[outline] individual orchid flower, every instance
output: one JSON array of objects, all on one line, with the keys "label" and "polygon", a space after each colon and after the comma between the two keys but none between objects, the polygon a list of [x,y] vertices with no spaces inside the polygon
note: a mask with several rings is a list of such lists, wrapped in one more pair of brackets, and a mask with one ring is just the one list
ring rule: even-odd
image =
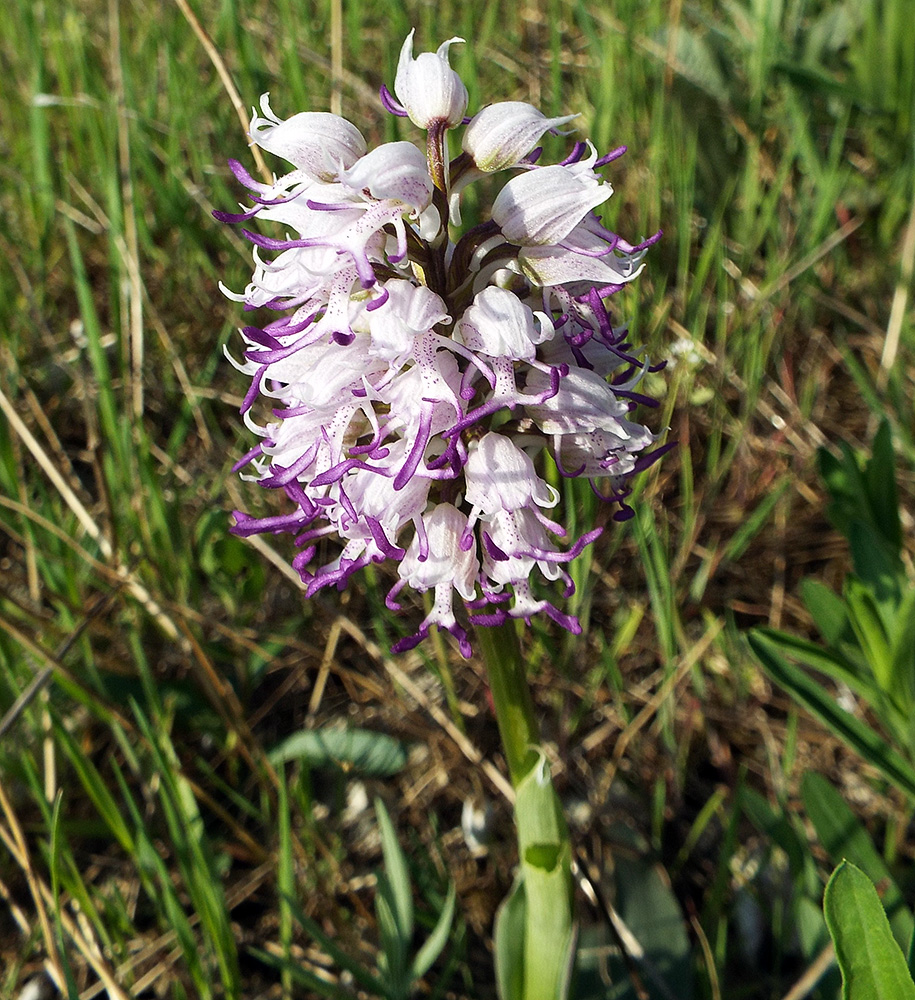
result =
[{"label": "individual orchid flower", "polygon": [[417,215],[430,204],[433,188],[423,155],[412,143],[401,141],[382,145],[366,154],[340,175],[341,182],[357,196],[366,196],[377,202],[390,201],[404,205]]},{"label": "individual orchid flower", "polygon": [[396,278],[388,281],[384,287],[385,301],[373,309],[368,318],[371,335],[371,352],[377,356],[396,362],[399,369],[409,357],[417,337],[430,331],[438,324],[452,322],[447,306],[441,298],[424,285],[417,286],[405,279]]},{"label": "individual orchid flower", "polygon": [[[427,131],[425,149],[402,140],[368,149],[359,129],[339,116],[307,111],[280,120],[265,95],[249,129],[253,143],[289,161],[293,169],[269,182],[255,179],[235,160],[230,169],[250,194],[251,206],[216,218],[250,226],[242,231],[254,246],[254,273],[243,293],[225,292],[254,313],[232,362],[250,381],[240,412],[258,442],[236,465],[242,476],[274,492],[278,507],[258,517],[237,511],[233,530],[244,537],[262,532],[294,535],[292,564],[309,596],[329,586],[343,588],[354,573],[372,564],[396,565],[397,579],[386,601],[396,611],[404,591],[433,592],[432,611],[394,650],[412,649],[435,626],[452,634],[464,656],[470,655],[467,623],[485,627],[544,614],[574,633],[581,627],[544,588],[569,596],[574,588],[565,565],[598,537],[600,529],[566,538],[560,492],[548,482],[541,455],[551,455],[554,475],[584,477],[626,517],[630,479],[666,450],[632,412],[650,401],[637,390],[645,373],[660,370],[628,343],[627,328],[611,323],[609,298],[638,275],[654,236],[635,244],[606,228],[597,213],[613,192],[600,172],[624,151],[624,146],[601,158],[588,142],[576,142],[563,162],[540,167],[534,147],[545,133],[559,134],[575,115],[548,118],[532,105],[514,101],[488,105],[471,118],[461,137],[461,153],[449,163],[446,131],[463,127],[468,92],[448,61],[452,40],[414,58],[412,31],[402,48],[392,95],[383,88],[382,104]],[[468,187],[485,176],[503,181],[482,223],[460,231],[460,203]]]},{"label": "individual orchid flower", "polygon": [[539,507],[554,508],[559,501],[559,492],[536,474],[532,458],[505,436],[491,431],[471,446],[464,471],[466,487],[464,500],[471,506],[467,529],[473,527],[479,517],[488,520],[501,511],[511,511],[527,508],[535,510]]},{"label": "individual orchid flower", "polygon": [[463,655],[470,656],[470,648],[465,629],[457,622],[453,610],[453,595],[455,591],[468,602],[475,596],[475,582],[479,569],[477,557],[473,551],[460,547],[466,530],[467,518],[450,503],[439,503],[424,519],[399,567],[400,582],[393,587],[388,596],[387,603],[392,610],[399,610],[395,598],[405,584],[420,592],[435,589],[434,607],[421,624],[416,634],[395,644],[393,651],[400,652],[417,645],[428,633],[430,625],[434,624],[452,633],[457,638]]}]

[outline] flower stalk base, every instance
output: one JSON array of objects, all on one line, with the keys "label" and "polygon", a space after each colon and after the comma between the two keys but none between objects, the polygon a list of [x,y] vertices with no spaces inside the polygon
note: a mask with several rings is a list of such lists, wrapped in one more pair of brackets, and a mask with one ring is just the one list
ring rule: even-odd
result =
[{"label": "flower stalk base", "polygon": [[551,781],[548,761],[542,749],[518,640],[512,622],[477,631],[487,668],[493,703],[512,782],[516,792],[515,817],[519,848],[519,867],[515,885],[497,914],[495,934],[497,979],[501,1000],[565,1000],[574,964],[575,930],[572,911],[571,842],[559,800]]}]

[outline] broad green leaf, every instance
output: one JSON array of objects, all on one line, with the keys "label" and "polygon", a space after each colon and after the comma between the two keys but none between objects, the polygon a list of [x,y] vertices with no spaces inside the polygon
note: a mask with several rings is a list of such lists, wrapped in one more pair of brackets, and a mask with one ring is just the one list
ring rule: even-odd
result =
[{"label": "broad green leaf", "polygon": [[883,902],[891,922],[895,938],[901,947],[907,947],[915,930],[915,920],[884,861],[868,834],[841,796],[826,778],[809,770],[804,774],[801,784],[801,795],[806,813],[813,825],[819,840],[834,865],[846,859],[861,869],[873,882],[887,885],[883,895]]},{"label": "broad green leaf", "polygon": [[407,751],[402,743],[385,734],[362,729],[326,728],[319,730],[308,729],[292,734],[275,747],[268,755],[270,762],[275,765],[292,760],[302,760],[312,767],[346,767],[368,776],[390,776],[399,772],[406,765]]},{"label": "broad green leaf", "polygon": [[689,1000],[693,995],[693,949],[682,911],[663,869],[640,858],[619,856],[615,862],[615,878],[617,890],[616,905],[624,922],[644,950],[646,959],[655,974],[666,983],[668,990],[657,995],[673,995],[679,1000]]},{"label": "broad green leaf", "polygon": [[824,897],[824,915],[835,945],[837,959],[843,978],[843,1000],[915,1000],[915,986],[909,973],[903,953],[893,937],[888,921],[873,883],[862,871],[844,860],[834,872],[827,885]]},{"label": "broad green leaf", "polygon": [[889,630],[901,597],[901,592],[905,582],[905,571],[898,554],[891,551],[887,542],[873,526],[855,520],[848,527],[848,538],[855,574],[870,592],[879,609],[885,629]]},{"label": "broad green leaf", "polygon": [[838,530],[847,536],[849,525],[853,519],[869,521],[869,513],[865,499],[866,495],[866,487],[864,477],[853,452],[843,441],[840,445],[843,459],[838,458],[825,448],[818,449],[818,462],[820,474],[831,497],[828,513],[831,520]]},{"label": "broad green leaf", "polygon": [[[870,570],[877,567],[865,538],[871,533],[884,557],[897,568],[902,536],[895,476],[895,466],[889,424],[884,420],[875,437],[871,456],[863,466],[847,443],[841,443],[841,459],[822,447],[818,452],[818,462],[821,476],[831,496],[829,515],[834,524],[850,541],[855,562],[855,569],[862,578],[871,581]],[[852,537],[854,521],[866,527],[867,531],[860,534],[857,541]]]},{"label": "broad green leaf", "polygon": [[890,744],[871,728],[844,710],[812,679],[801,669],[785,660],[779,653],[776,644],[759,630],[753,630],[748,637],[750,646],[770,677],[779,684],[853,750],[874,766],[893,784],[915,800],[915,770]]},{"label": "broad green leaf", "polygon": [[558,799],[552,783],[546,758],[541,754],[538,762],[517,785],[515,816],[518,832],[520,862],[526,901],[524,935],[524,1000],[556,1000],[565,996],[574,956],[574,928],[572,916],[571,850],[568,832]]}]

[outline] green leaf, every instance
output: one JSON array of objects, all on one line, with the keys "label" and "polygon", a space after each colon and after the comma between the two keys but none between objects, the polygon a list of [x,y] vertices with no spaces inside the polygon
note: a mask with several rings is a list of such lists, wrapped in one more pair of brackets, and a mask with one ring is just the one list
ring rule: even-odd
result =
[{"label": "green leaf", "polygon": [[817,628],[828,646],[833,646],[837,644],[848,626],[846,609],[843,600],[824,584],[812,578],[806,578],[801,581],[800,588],[803,601],[812,617]]},{"label": "green leaf", "polygon": [[892,445],[892,438],[889,420],[882,420],[874,439],[871,457],[865,468],[865,477],[868,499],[874,518],[874,522],[893,553],[898,555],[902,545],[902,530],[899,512],[899,505],[896,481],[895,458]]},{"label": "green leaf", "polygon": [[274,767],[289,760],[303,760],[312,767],[323,767],[346,768],[368,776],[386,777],[398,773],[406,765],[407,751],[403,744],[389,736],[368,730],[335,728],[311,729],[292,734],[275,747],[267,756]]},{"label": "green leaf", "polygon": [[785,852],[793,876],[799,874],[803,869],[807,853],[807,845],[801,839],[784,812],[776,812],[762,795],[747,786],[742,786],[739,791],[739,803],[741,810],[757,828]]},{"label": "green leaf", "polygon": [[494,950],[497,990],[500,1000],[515,1000],[523,996],[524,972],[524,931],[526,919],[526,901],[522,876],[518,876],[507,898],[500,905],[496,914],[494,928]]},{"label": "green leaf", "polygon": [[456,890],[453,881],[449,886],[445,903],[435,927],[414,958],[412,965],[412,977],[416,979],[421,978],[428,970],[441,953],[448,940],[455,911],[456,899]]},{"label": "green leaf", "polygon": [[873,679],[867,671],[865,663],[862,658],[860,669],[839,650],[826,650],[820,645],[792,635],[763,627],[753,630],[753,634],[762,637],[781,652],[797,660],[838,682],[848,685],[854,692],[870,702],[879,701],[880,693]]},{"label": "green leaf", "polygon": [[556,1000],[565,996],[574,956],[575,933],[572,916],[571,850],[568,831],[550,775],[548,762],[541,752],[539,761],[519,783],[516,790],[515,815],[518,832],[520,864],[525,889],[526,915],[524,930],[524,1000]]},{"label": "green leaf", "polygon": [[870,591],[879,608],[885,627],[889,628],[901,598],[902,588],[906,583],[904,567],[897,553],[893,552],[878,530],[871,526],[856,520],[849,523],[848,536],[855,574]]},{"label": "green leaf", "polygon": [[377,884],[375,902],[375,908],[380,937],[381,952],[378,958],[378,967],[385,985],[385,993],[389,1000],[400,1000],[409,994],[408,969],[407,958],[408,954],[409,938],[405,937],[397,913],[397,907],[390,881],[383,872],[377,874]]},{"label": "green leaf", "polygon": [[830,519],[839,531],[846,535],[852,519],[869,520],[867,509],[863,499],[866,495],[866,487],[864,478],[855,455],[846,443],[842,442],[840,446],[842,453],[841,460],[825,448],[818,449],[818,460],[820,475],[831,497],[831,502],[828,509]]},{"label": "green leaf", "polygon": [[94,764],[83,752],[62,723],[54,718],[54,734],[58,744],[64,750],[84,789],[113,836],[124,851],[132,855],[135,850],[135,841],[125,821],[122,807],[114,798],[109,790],[109,784],[102,776]]},{"label": "green leaf", "polygon": [[376,797],[375,809],[380,831],[384,860],[385,875],[391,888],[395,919],[400,936],[408,943],[412,937],[414,924],[412,893],[406,861],[389,815],[382,801]]},{"label": "green leaf", "polygon": [[884,419],[875,437],[871,456],[862,469],[859,459],[846,443],[841,443],[841,459],[822,447],[818,452],[820,474],[831,497],[829,516],[838,529],[849,538],[855,559],[855,571],[864,579],[870,580],[873,556],[862,536],[857,543],[852,539],[854,521],[864,526],[889,562],[901,570],[898,558],[902,536],[895,476],[895,464],[889,425]]},{"label": "green leaf", "polygon": [[[676,55],[679,71],[687,80],[707,93],[712,99],[719,101],[726,90],[725,81],[722,76],[721,68],[712,51],[707,44],[707,35],[695,33],[684,26],[676,34]],[[669,40],[665,36],[664,43]]]},{"label": "green leaf", "polygon": [[909,974],[903,954],[892,935],[887,918],[872,882],[862,871],[844,860],[834,872],[827,885],[824,897],[824,915],[835,945],[837,959],[843,978],[843,1000],[915,1000],[915,984]]},{"label": "green leaf", "polygon": [[390,1000],[409,996],[410,988],[408,954],[413,932],[413,913],[412,892],[406,862],[388,813],[380,799],[375,799],[375,808],[379,826],[384,858],[384,871],[378,873],[375,906],[381,939],[381,954],[379,963]]},{"label": "green leaf", "polygon": [[901,693],[909,718],[912,714],[911,708],[915,699],[915,585],[907,591],[900,605],[891,634],[891,669],[896,690]]},{"label": "green leaf", "polygon": [[841,796],[827,779],[817,773],[809,771],[804,774],[801,784],[801,795],[806,813],[813,825],[819,840],[834,865],[846,859],[861,869],[873,882],[887,885],[883,895],[883,903],[889,916],[895,938],[900,947],[907,947],[915,930],[915,921],[883,858],[876,848],[867,832]]},{"label": "green leaf", "polygon": [[875,767],[893,784],[911,798],[915,800],[915,770],[890,744],[871,728],[844,710],[813,680],[801,669],[785,660],[778,652],[776,644],[760,630],[753,630],[748,637],[751,648],[771,678],[778,683],[852,749]]},{"label": "green leaf", "polygon": [[871,589],[864,582],[850,576],[846,582],[845,597],[850,624],[867,659],[878,685],[883,692],[892,693],[893,686],[892,667],[889,640],[882,615]]},{"label": "green leaf", "polygon": [[681,908],[672,890],[666,873],[660,865],[648,863],[641,858],[620,856],[615,860],[616,905],[624,922],[644,950],[647,967],[669,987],[662,995],[673,995],[679,1000],[689,1000],[693,995],[693,949]]}]

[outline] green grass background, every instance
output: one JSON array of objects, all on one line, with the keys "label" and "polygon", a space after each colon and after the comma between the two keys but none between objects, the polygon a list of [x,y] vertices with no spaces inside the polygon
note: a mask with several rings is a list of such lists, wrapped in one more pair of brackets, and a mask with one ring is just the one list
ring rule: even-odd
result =
[{"label": "green grass background", "polygon": [[[407,844],[429,927],[451,876],[457,878],[461,911],[447,956],[425,979],[441,995],[491,997],[486,938],[511,866],[510,830],[485,862],[469,858],[456,832],[463,798],[482,794],[506,807],[473,754],[497,755],[479,662],[466,665],[440,637],[414,656],[391,662],[385,648],[414,627],[383,612],[383,569],[345,593],[305,603],[288,571],[284,538],[253,546],[227,535],[231,508],[268,512],[274,499],[236,480],[229,467],[252,444],[236,413],[245,386],[221,354],[243,317],[217,286],[242,289],[251,269],[247,245],[209,215],[242,197],[225,161],[234,156],[254,170],[241,125],[213,62],[178,4],[125,0],[17,2],[0,11],[0,575],[0,930],[0,997],[13,996],[29,975],[49,967],[72,996],[229,997],[312,996],[253,953],[256,948],[337,975],[294,918],[294,900],[371,967],[376,950],[369,874],[380,856],[369,830],[342,816],[354,772],[277,762],[268,752],[295,730],[344,722],[391,734],[411,748],[408,765],[372,787],[385,791]],[[747,786],[765,796],[776,819],[791,816],[799,773],[811,766],[841,776],[854,764],[762,680],[738,634],[752,623],[808,629],[796,584],[807,574],[838,584],[845,554],[828,525],[812,459],[817,446],[843,439],[865,448],[880,417],[889,416],[896,439],[903,506],[913,498],[912,262],[915,255],[915,16],[910,0],[645,0],[409,3],[198,0],[192,7],[248,107],[268,90],[277,113],[334,109],[358,124],[370,143],[417,135],[381,110],[376,89],[392,82],[402,38],[416,26],[418,51],[458,34],[468,41],[451,49],[474,110],[493,100],[527,99],[551,115],[572,112],[601,151],[625,142],[630,152],[606,172],[616,191],[603,218],[633,241],[664,228],[639,283],[618,296],[614,307],[653,356],[673,361],[649,386],[664,403],[648,420],[678,439],[678,448],[638,482],[635,521],[609,533],[575,565],[581,641],[539,624],[524,635],[532,679],[559,762],[559,783],[590,817],[577,834],[601,867],[613,823],[628,815],[644,855],[663,866],[681,908],[698,996],[782,997],[817,957],[822,939],[798,940],[804,909],[821,888],[816,847],[806,843],[813,884],[781,866],[777,849],[740,806]],[[909,863],[903,834],[911,808],[867,784],[858,801],[896,864]],[[565,488],[573,528],[602,515],[579,484]],[[755,905],[761,948],[744,948],[742,899]],[[44,670],[53,677],[21,711],[7,712]]]}]

